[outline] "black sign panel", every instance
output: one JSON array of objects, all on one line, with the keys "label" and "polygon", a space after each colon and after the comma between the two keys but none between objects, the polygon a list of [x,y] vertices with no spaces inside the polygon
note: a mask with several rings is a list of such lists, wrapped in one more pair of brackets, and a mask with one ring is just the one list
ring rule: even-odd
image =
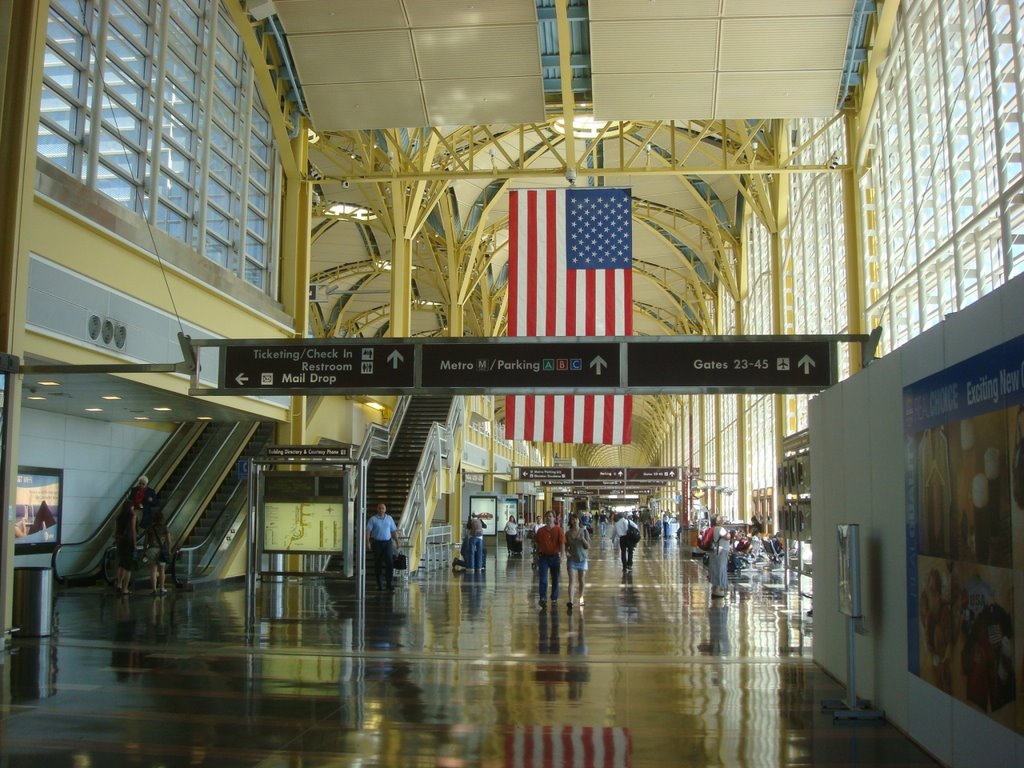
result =
[{"label": "black sign panel", "polygon": [[567,481],[572,479],[572,468],[550,467],[519,467],[519,480]]},{"label": "black sign panel", "polygon": [[705,391],[720,388],[736,391],[818,391],[835,383],[836,375],[831,342],[821,340],[805,341],[774,338],[767,340],[741,340],[719,341],[694,338],[691,342],[674,339],[662,341],[629,341],[628,346],[628,383],[631,390],[639,388],[677,388],[690,387]]},{"label": "black sign panel", "polygon": [[653,482],[674,480],[678,478],[678,467],[628,467],[625,469],[627,480],[634,481],[649,481]]},{"label": "black sign panel", "polygon": [[573,469],[573,479],[576,481],[622,481],[625,477],[625,469],[621,467],[577,467]]},{"label": "black sign panel", "polygon": [[333,393],[348,389],[369,393],[379,389],[387,391],[414,387],[414,345],[410,343],[329,340],[324,342],[298,340],[294,342],[282,341],[223,347],[221,368],[223,389],[253,391],[259,394]]},{"label": "black sign panel", "polygon": [[480,388],[492,393],[512,392],[530,389],[544,391],[617,388],[620,382],[619,347],[618,343],[532,342],[482,344],[478,343],[424,343],[421,352],[421,385],[426,388]]},{"label": "black sign panel", "polygon": [[277,459],[301,463],[334,462],[351,459],[353,455],[353,446],[287,445],[266,447],[265,457],[269,459]]}]

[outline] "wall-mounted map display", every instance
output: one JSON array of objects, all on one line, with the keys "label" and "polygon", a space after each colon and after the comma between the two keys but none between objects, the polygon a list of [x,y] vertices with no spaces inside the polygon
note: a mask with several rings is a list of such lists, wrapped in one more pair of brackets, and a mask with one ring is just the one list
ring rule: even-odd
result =
[{"label": "wall-mounted map display", "polygon": [[344,472],[321,473],[315,472],[267,472],[262,475],[263,489],[261,509],[264,551],[294,553],[341,553],[346,481]]}]

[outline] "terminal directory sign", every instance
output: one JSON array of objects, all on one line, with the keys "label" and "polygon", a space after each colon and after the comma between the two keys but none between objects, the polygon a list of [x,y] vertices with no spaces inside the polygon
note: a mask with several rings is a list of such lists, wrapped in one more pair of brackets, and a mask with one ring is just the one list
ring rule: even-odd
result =
[{"label": "terminal directory sign", "polygon": [[333,393],[339,390],[352,389],[364,392],[387,391],[414,387],[414,345],[410,343],[357,340],[283,340],[227,346],[223,350],[221,388],[228,390],[256,390],[257,394]]},{"label": "terminal directory sign", "polygon": [[533,341],[501,343],[424,343],[422,347],[421,370],[421,385],[426,388],[476,388],[497,394],[531,388],[545,391],[614,388],[620,386],[619,343],[592,343]]}]

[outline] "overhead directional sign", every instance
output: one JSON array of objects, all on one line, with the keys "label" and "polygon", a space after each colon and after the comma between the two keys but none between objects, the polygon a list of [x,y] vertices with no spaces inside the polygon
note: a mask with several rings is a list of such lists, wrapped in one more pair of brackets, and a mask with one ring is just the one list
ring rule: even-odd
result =
[{"label": "overhead directional sign", "polygon": [[423,343],[421,362],[421,386],[428,388],[476,388],[492,393],[512,392],[538,388],[545,391],[613,388],[620,386],[620,349],[618,344],[603,342],[581,345],[574,341],[554,342],[529,341],[494,343]]},{"label": "overhead directional sign", "polygon": [[566,467],[519,467],[519,480],[544,481],[571,481],[573,469]]},{"label": "overhead directional sign", "polygon": [[653,484],[671,482],[679,477],[679,467],[518,467],[518,479],[534,481],[543,484],[568,485],[572,484],[603,485],[645,485],[649,487]]},{"label": "overhead directional sign", "polygon": [[264,394],[334,393],[340,390],[353,389],[366,392],[414,387],[414,347],[413,343],[363,340],[280,340],[224,346],[221,368],[221,387],[227,391],[242,390]]},{"label": "overhead directional sign", "polygon": [[210,346],[221,350],[219,388],[199,387],[198,371],[193,371],[192,395],[241,394],[408,394],[430,392],[461,394],[622,394],[764,392],[814,393],[837,382],[836,342],[866,340],[868,336],[783,336],[673,337],[433,339],[223,340],[190,340],[194,354]]},{"label": "overhead directional sign", "polygon": [[651,388],[658,390],[671,386],[684,386],[705,391],[727,390],[732,391],[817,391],[836,383],[836,368],[832,351],[835,343],[825,340],[788,340],[779,336],[765,339],[703,339],[699,337],[667,338],[628,342],[628,385],[633,391]]}]

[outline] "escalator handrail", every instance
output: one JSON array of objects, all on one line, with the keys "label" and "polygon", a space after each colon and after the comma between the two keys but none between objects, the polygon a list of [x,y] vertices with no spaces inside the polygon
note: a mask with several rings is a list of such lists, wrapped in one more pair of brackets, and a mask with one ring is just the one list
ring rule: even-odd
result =
[{"label": "escalator handrail", "polygon": [[[91,535],[81,541],[63,543],[54,550],[51,562],[55,579],[62,584],[74,579],[89,577],[93,576],[98,568],[102,568],[104,553],[111,537],[116,517],[128,495],[124,494],[119,496],[114,506]],[[146,465],[141,473],[153,478],[154,490],[160,491],[167,479],[198,439],[206,428],[206,422],[183,422],[161,446]],[[89,549],[92,553],[87,555],[85,568],[74,574],[60,574],[58,564],[58,555],[64,551],[69,552],[77,548]]]}]

